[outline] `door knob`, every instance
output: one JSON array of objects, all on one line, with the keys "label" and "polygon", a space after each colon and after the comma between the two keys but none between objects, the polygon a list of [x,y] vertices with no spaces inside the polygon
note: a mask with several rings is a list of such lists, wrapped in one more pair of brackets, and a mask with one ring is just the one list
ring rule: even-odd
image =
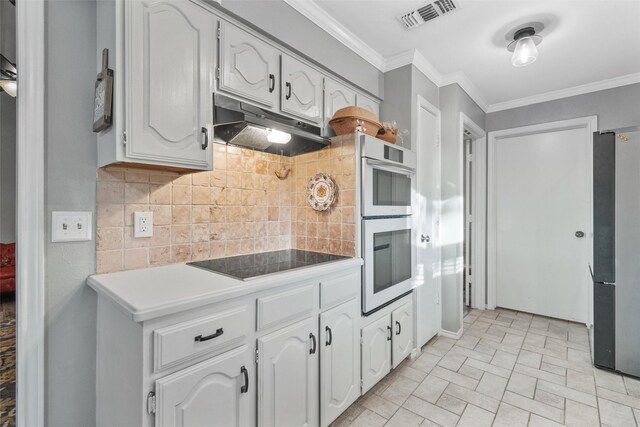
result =
[{"label": "door knob", "polygon": [[576,231],[575,234],[576,237],[581,238],[585,236],[585,233],[582,231]]},{"label": "door knob", "polygon": [[421,242],[425,243],[426,242],[430,242],[430,236],[426,235],[421,235]]}]

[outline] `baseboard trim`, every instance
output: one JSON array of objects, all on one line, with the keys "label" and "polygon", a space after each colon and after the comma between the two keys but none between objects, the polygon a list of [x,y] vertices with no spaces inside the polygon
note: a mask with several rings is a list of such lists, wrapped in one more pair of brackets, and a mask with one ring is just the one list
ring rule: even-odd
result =
[{"label": "baseboard trim", "polygon": [[438,336],[441,336],[453,339],[460,339],[463,333],[463,328],[461,327],[457,332],[453,332],[444,330],[441,330],[438,334]]},{"label": "baseboard trim", "polygon": [[418,348],[414,348],[411,352],[409,356],[409,359],[412,360],[416,359],[417,357],[421,355],[422,351]]}]

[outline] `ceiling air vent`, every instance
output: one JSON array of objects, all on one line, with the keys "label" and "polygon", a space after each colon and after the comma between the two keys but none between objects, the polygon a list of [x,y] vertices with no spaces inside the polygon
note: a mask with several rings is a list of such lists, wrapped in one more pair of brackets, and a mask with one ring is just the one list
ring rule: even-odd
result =
[{"label": "ceiling air vent", "polygon": [[453,0],[436,0],[435,2],[429,3],[424,6],[400,16],[400,20],[404,25],[406,29],[412,29],[422,25],[423,24],[447,13],[457,10],[457,7]]}]

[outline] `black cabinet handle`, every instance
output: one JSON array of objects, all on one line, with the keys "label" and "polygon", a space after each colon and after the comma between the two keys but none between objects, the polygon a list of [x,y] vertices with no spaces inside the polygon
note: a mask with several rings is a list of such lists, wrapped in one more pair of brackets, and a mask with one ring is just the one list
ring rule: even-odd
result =
[{"label": "black cabinet handle", "polygon": [[247,393],[249,388],[249,381],[248,372],[244,365],[242,366],[240,370],[242,375],[244,376],[244,385],[241,386],[240,392],[243,393]]},{"label": "black cabinet handle", "polygon": [[396,330],[396,335],[400,335],[401,333],[401,326],[400,322],[396,321],[397,331]]},{"label": "black cabinet handle", "polygon": [[204,151],[208,146],[208,131],[206,127],[202,127],[201,130],[201,131],[204,135],[203,140],[201,147]]},{"label": "black cabinet handle", "polygon": [[224,334],[223,328],[220,328],[216,330],[216,332],[210,335],[206,336],[199,335],[194,338],[195,343],[196,342],[202,342],[210,340],[220,336]]},{"label": "black cabinet handle", "polygon": [[270,85],[269,86],[269,92],[271,93],[274,91],[275,87],[275,75],[273,74],[269,74]]},{"label": "black cabinet handle", "polygon": [[310,354],[314,354],[316,352],[317,346],[316,341],[316,337],[312,334],[314,333],[310,333],[309,336],[309,337],[312,341],[312,347],[309,351]]},{"label": "black cabinet handle", "polygon": [[285,95],[286,100],[290,99],[292,91],[292,86],[290,82],[286,82],[286,97]]},{"label": "black cabinet handle", "polygon": [[326,346],[330,346],[332,342],[332,331],[330,327],[328,326],[327,325],[325,329],[327,334]]},{"label": "black cabinet handle", "polygon": [[388,333],[387,340],[390,341],[391,341],[392,337],[392,331],[391,326],[388,325],[387,328]]}]

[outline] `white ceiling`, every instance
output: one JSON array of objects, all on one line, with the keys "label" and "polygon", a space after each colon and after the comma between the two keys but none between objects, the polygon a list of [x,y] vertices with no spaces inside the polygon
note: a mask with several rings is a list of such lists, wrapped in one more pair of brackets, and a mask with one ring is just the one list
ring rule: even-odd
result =
[{"label": "white ceiling", "polygon": [[[415,49],[425,58],[428,65],[446,81],[466,80],[467,86],[478,98],[490,106],[583,85],[594,87],[607,86],[606,80],[609,87],[640,80],[640,0],[552,0],[456,0],[459,10],[431,21],[413,30],[406,31],[398,19],[400,15],[425,5],[428,1],[388,0],[301,0],[306,3],[311,1],[334,20],[328,27],[359,39],[392,64],[390,58]],[[539,55],[537,62],[525,67],[515,69],[510,62],[511,53],[506,50],[508,30],[521,24],[537,21],[544,23],[546,28],[540,33],[544,39],[538,47]]]}]

